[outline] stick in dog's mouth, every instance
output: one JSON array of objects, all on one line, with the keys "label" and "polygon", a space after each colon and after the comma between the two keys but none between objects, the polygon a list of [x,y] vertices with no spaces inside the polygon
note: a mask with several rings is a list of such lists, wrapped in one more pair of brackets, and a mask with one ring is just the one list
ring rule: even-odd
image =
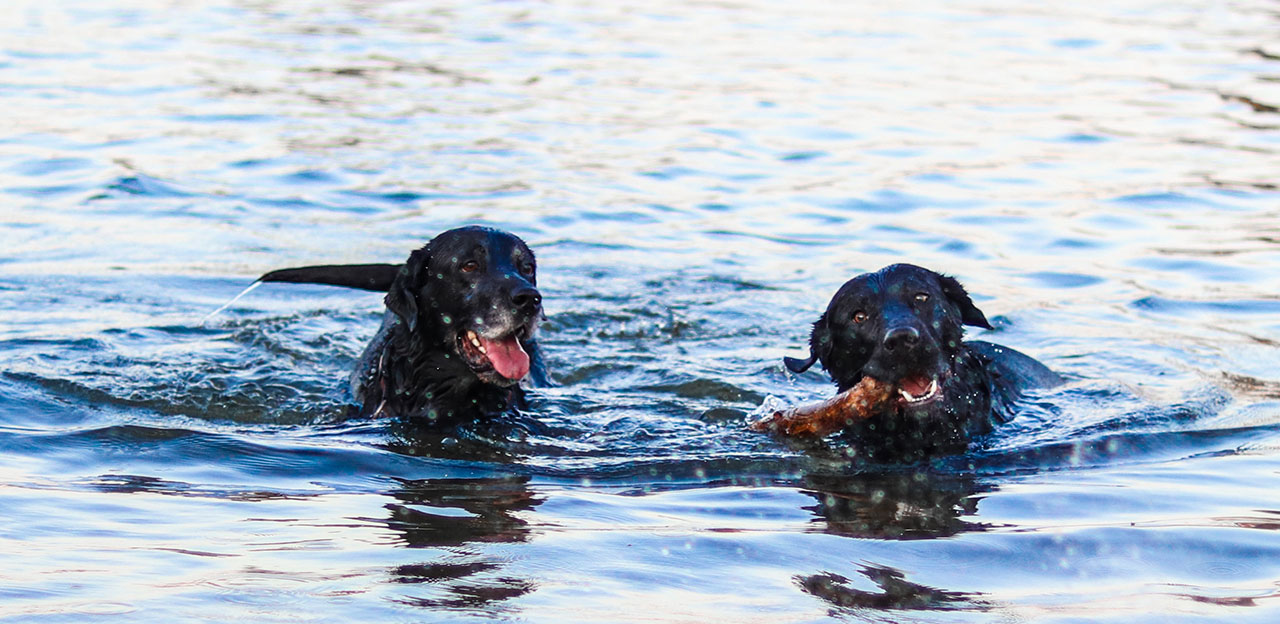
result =
[{"label": "stick in dog's mouth", "polygon": [[809,436],[822,437],[846,427],[857,421],[869,418],[894,395],[894,386],[866,375],[854,386],[830,399],[820,403],[800,406],[779,411],[750,425],[753,431],[781,433],[790,436]]}]

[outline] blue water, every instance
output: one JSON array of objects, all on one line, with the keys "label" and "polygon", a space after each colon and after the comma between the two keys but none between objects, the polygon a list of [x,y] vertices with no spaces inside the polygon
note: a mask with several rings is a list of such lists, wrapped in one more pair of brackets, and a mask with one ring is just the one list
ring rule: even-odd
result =
[{"label": "blue water", "polygon": [[[628,622],[1274,621],[1280,617],[1280,271],[1280,67],[1275,4],[1120,1],[1079,7],[1020,1],[880,3],[317,2],[8,1],[0,17],[0,617],[7,621]],[[820,372],[789,375],[781,357],[803,354],[809,326],[846,278],[902,260],[947,271],[963,281],[997,329],[972,334],[1032,353],[1070,380],[1064,387],[1026,397],[1018,417],[967,453],[912,466],[852,464],[845,446],[783,442],[745,430],[746,420],[773,405],[813,401],[833,392]],[[548,317],[541,334],[558,386],[535,393],[530,411],[502,424],[446,433],[346,417],[345,377],[381,318],[378,295],[318,286],[263,285],[209,318],[266,270],[306,264],[396,262],[437,232],[470,222],[513,230],[537,250]]]}]

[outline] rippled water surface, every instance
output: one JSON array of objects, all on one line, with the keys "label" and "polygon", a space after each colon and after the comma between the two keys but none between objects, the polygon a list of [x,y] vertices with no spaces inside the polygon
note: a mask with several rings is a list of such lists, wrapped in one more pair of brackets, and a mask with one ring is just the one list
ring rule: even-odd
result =
[{"label": "rippled water surface", "polygon": [[[0,19],[0,603],[11,621],[556,622],[1276,621],[1280,614],[1280,151],[1280,6],[1273,1],[1052,3],[1033,2],[481,2],[8,0]],[[1067,386],[1027,397],[1017,418],[964,454],[910,466],[848,464],[841,447],[781,442],[743,428],[762,405],[811,401],[833,392],[819,371],[790,376],[780,358],[803,353],[808,326],[846,278],[903,260],[958,275],[997,327],[975,334],[1029,352],[1069,378]],[[531,410],[509,422],[451,432],[346,418],[345,376],[380,321],[378,295],[322,286],[264,285],[205,321],[265,270],[309,264],[399,261],[435,233],[468,222],[515,231],[538,252],[548,318],[541,333],[558,386],[535,393]]]}]

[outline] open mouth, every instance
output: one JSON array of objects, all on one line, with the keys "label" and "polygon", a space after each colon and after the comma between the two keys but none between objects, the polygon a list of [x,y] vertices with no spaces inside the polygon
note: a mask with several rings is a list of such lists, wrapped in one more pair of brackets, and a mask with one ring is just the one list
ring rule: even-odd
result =
[{"label": "open mouth", "polygon": [[531,330],[525,326],[503,336],[490,338],[468,329],[457,336],[458,349],[474,372],[483,379],[494,373],[502,379],[497,381],[515,382],[525,377],[530,369],[530,357],[521,344],[521,340],[528,338]]},{"label": "open mouth", "polygon": [[938,378],[928,374],[918,374],[905,377],[898,382],[898,390],[902,403],[908,406],[917,406],[926,404],[940,397],[940,384]]}]

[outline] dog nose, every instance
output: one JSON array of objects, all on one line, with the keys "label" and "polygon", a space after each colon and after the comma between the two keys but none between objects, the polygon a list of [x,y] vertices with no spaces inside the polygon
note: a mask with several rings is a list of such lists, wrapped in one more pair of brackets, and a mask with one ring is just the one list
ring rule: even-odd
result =
[{"label": "dog nose", "polygon": [[916,328],[909,326],[895,328],[889,331],[886,335],[883,341],[883,345],[887,350],[892,351],[902,347],[909,348],[915,345],[920,339],[920,333]]},{"label": "dog nose", "polygon": [[512,303],[519,309],[530,311],[536,310],[540,306],[541,300],[541,295],[536,289],[527,287],[514,291],[511,296]]}]

